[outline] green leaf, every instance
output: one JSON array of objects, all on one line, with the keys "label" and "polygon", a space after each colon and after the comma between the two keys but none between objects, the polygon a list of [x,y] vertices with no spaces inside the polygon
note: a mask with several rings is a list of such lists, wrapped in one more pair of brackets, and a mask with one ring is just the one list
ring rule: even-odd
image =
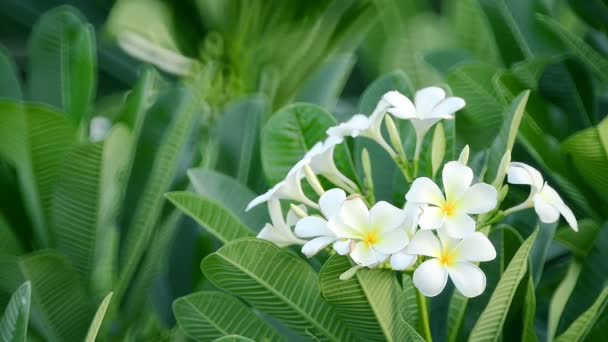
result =
[{"label": "green leaf", "polygon": [[325,64],[306,81],[296,95],[295,100],[298,102],[304,102],[316,104],[330,111],[334,110],[351,71],[355,64],[356,60],[352,53],[337,55],[334,59]]},{"label": "green leaf", "polygon": [[447,342],[453,342],[458,341],[458,339],[461,328],[462,323],[464,319],[465,313],[469,299],[457,291],[454,291],[450,298],[450,302],[448,307],[447,324],[447,329],[448,335]]},{"label": "green leaf", "polygon": [[536,300],[535,287],[532,278],[528,273],[527,281],[527,285],[522,309],[523,313],[523,329],[521,338],[522,342],[537,342],[538,338],[535,331]]},{"label": "green leaf", "polygon": [[225,293],[212,291],[204,291],[176,299],[173,304],[173,310],[180,328],[190,337],[199,341],[210,341],[226,335],[238,334],[256,341],[271,340],[285,340],[265,322],[237,299]]},{"label": "green leaf", "polygon": [[170,90],[151,110],[154,114],[155,110],[161,113],[172,113],[172,121],[160,139],[158,150],[156,151],[152,165],[142,193],[137,204],[134,209],[134,213],[129,225],[124,246],[129,246],[123,249],[124,253],[121,259],[122,268],[120,272],[119,280],[115,290],[116,302],[120,302],[136,270],[153,235],[156,224],[160,217],[164,201],[163,194],[169,190],[178,171],[180,159],[186,149],[188,141],[195,129],[199,103],[192,92],[186,88],[182,87]]},{"label": "green leaf", "polygon": [[582,178],[595,192],[595,193],[605,201],[608,201],[608,118],[606,118],[595,127],[592,127],[577,133],[566,140],[562,145],[565,151],[572,157],[574,166],[583,177]]},{"label": "green leaf", "polygon": [[569,265],[566,275],[554,292],[550,302],[549,311],[547,332],[548,340],[551,341],[555,335],[564,309],[575,287],[580,274],[581,268],[580,262],[576,260],[572,260]]},{"label": "green leaf", "polygon": [[17,71],[17,68],[14,62],[10,57],[9,52],[0,45],[0,98],[10,99],[15,100],[22,100],[22,93]]},{"label": "green leaf", "polygon": [[254,340],[238,335],[228,335],[216,339],[212,342],[254,342]]},{"label": "green leaf", "polygon": [[393,272],[382,270],[358,270],[355,276],[347,280],[340,280],[340,275],[352,267],[351,263],[347,257],[335,255],[328,259],[320,272],[319,283],[323,297],[337,308],[345,316],[345,321],[350,327],[354,334],[364,341],[395,341],[399,335],[398,331],[402,328],[399,310],[405,303]]},{"label": "green leaf", "polygon": [[[316,142],[323,141],[327,137],[325,130],[337,124],[332,115],[320,107],[310,104],[299,103],[287,106],[277,112],[268,122],[265,126],[262,133],[262,162],[265,174],[270,184],[276,184],[286,176],[288,172]],[[354,174],[353,166],[345,146],[341,145],[336,147],[334,154],[336,164],[341,171],[345,172],[346,176],[352,179]]]},{"label": "green leaf", "polygon": [[13,228],[9,224],[2,214],[0,212],[0,255],[17,255],[22,254],[23,250],[22,246],[17,237]]},{"label": "green leaf", "polygon": [[528,260],[531,249],[538,233],[538,228],[523,243],[511,260],[507,268],[500,279],[498,284],[489,301],[470,334],[469,341],[497,341],[499,337],[508,312],[518,286],[526,274],[528,267]]},{"label": "green leaf", "polygon": [[0,338],[2,341],[23,342],[27,341],[27,330],[30,311],[31,297],[31,283],[28,281],[19,287],[13,294],[0,321]]},{"label": "green leaf", "polygon": [[604,309],[606,305],[608,297],[608,287],[605,287],[595,301],[592,306],[587,309],[581,316],[575,320],[565,332],[556,339],[557,342],[580,341],[584,339]]},{"label": "green leaf", "polygon": [[588,219],[583,219],[578,221],[579,229],[578,233],[574,231],[568,226],[562,227],[556,232],[555,241],[564,246],[578,258],[580,259],[584,259],[592,248],[596,238],[601,228],[595,221]]},{"label": "green leaf", "polygon": [[594,74],[604,81],[608,81],[608,59],[595,50],[580,38],[568,30],[557,21],[547,16],[542,15],[538,15],[538,20],[546,27],[554,33],[556,37],[560,39],[568,48],[573,53],[592,70]]},{"label": "green leaf", "polygon": [[539,222],[539,233],[535,241],[531,251],[530,258],[531,262],[530,267],[531,267],[530,272],[532,275],[534,286],[538,286],[543,272],[549,250],[554,238],[557,226],[557,222],[548,224]]},{"label": "green leaf", "polygon": [[295,255],[281,249],[269,242],[255,239],[241,239],[227,244],[203,260],[201,267],[209,280],[216,286],[244,299],[257,309],[279,320],[304,336],[309,333],[324,340],[339,341],[352,340],[354,337],[331,305],[321,298],[317,277],[313,269],[304,261]]},{"label": "green leaf", "polygon": [[195,220],[199,224],[222,242],[225,243],[244,237],[250,237],[254,236],[253,231],[246,226],[233,214],[212,199],[187,192],[174,192],[166,194],[166,197],[179,209],[184,213]]},{"label": "green leaf", "polygon": [[487,167],[486,175],[484,177],[488,182],[492,182],[499,172],[499,166],[502,158],[507,152],[511,154],[523,115],[524,115],[527,101],[530,91],[525,91],[513,100],[502,116],[503,120],[502,126],[494,140],[487,154],[487,159],[486,163]]},{"label": "green leaf", "polygon": [[95,96],[96,82],[96,57],[94,28],[83,19],[80,13],[72,7],[60,6],[43,14],[35,26],[30,37],[28,49],[29,63],[28,83],[30,100],[50,104],[62,110],[69,115],[76,125],[87,120],[91,112],[91,104]]},{"label": "green leaf", "polygon": [[443,162],[445,156],[446,150],[446,141],[445,132],[442,124],[438,123],[435,128],[434,131],[432,143],[431,161],[432,167],[432,178],[434,178],[436,174]]},{"label": "green leaf", "polygon": [[12,291],[25,281],[30,281],[32,289],[31,322],[38,332],[48,341],[71,341],[82,340],[85,336],[88,325],[93,315],[85,290],[80,281],[78,274],[72,267],[66,258],[50,249],[19,257],[6,257],[0,258],[0,288],[5,291]]},{"label": "green leaf", "polygon": [[491,81],[496,69],[487,66],[479,65],[464,65],[451,72],[448,77],[448,83],[455,96],[461,97],[467,99],[467,105],[463,110],[456,114],[456,131],[459,139],[466,139],[466,143],[474,150],[482,150],[492,143],[499,132],[503,121],[503,107],[498,100]]},{"label": "green leaf", "polygon": [[15,166],[19,175],[20,188],[24,198],[26,209],[34,227],[36,241],[41,248],[51,244],[50,227],[50,217],[52,193],[59,178],[60,167],[69,149],[75,141],[76,135],[74,127],[67,117],[49,108],[35,105],[22,105],[18,103],[9,101],[0,101],[0,154]]},{"label": "green leaf", "polygon": [[[419,322],[418,295],[417,290],[413,283],[412,276],[405,273],[402,274],[402,278],[403,298],[404,304],[401,308],[401,315],[404,321],[408,323],[412,327],[418,328]],[[419,329],[420,331],[423,329]]]},{"label": "green leaf", "polygon": [[[52,208],[53,231],[58,249],[67,256],[81,275],[84,281],[89,282],[95,269],[111,260],[115,261],[115,257],[103,253],[116,229],[118,216],[126,181],[125,174],[129,162],[127,154],[132,143],[132,138],[127,128],[122,124],[118,124],[111,131],[105,141],[96,143],[87,143],[77,146],[68,153],[61,172],[61,177],[57,183],[53,197]],[[113,283],[108,274],[108,279],[102,282],[97,279],[94,283],[95,293],[108,293]],[[110,257],[110,260],[103,260],[102,256]]]},{"label": "green leaf", "polygon": [[85,342],[95,342],[97,336],[100,328],[103,322],[104,317],[107,309],[112,298],[113,292],[110,292],[102,301],[96,312],[90,325],[87,334],[85,338]]},{"label": "green leaf", "polygon": [[258,206],[246,212],[245,210],[249,202],[257,196],[249,189],[234,179],[216,171],[202,168],[188,170],[188,177],[196,193],[207,198],[211,198],[227,209],[249,227],[252,231],[259,231],[269,220],[265,206]]},{"label": "green leaf", "polygon": [[270,107],[266,98],[261,95],[255,95],[234,103],[229,104],[218,119],[215,130],[220,149],[218,153],[222,156],[219,160],[218,170],[237,179],[241,184],[259,184],[262,179],[259,172],[261,168],[260,152],[260,136],[261,126],[270,111]]}]

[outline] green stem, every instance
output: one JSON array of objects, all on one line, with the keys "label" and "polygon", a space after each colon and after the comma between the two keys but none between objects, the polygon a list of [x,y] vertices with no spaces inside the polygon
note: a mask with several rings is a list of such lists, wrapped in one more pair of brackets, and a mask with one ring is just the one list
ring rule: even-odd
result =
[{"label": "green stem", "polygon": [[417,295],[419,310],[421,321],[422,326],[424,333],[424,337],[427,342],[432,342],[432,336],[430,328],[428,308],[427,305],[427,300],[425,296],[417,290]]}]

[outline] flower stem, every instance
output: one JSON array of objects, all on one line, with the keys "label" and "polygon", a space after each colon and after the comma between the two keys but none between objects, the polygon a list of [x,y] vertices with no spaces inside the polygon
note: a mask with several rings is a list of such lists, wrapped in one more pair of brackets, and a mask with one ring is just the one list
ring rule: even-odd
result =
[{"label": "flower stem", "polygon": [[432,342],[432,336],[430,328],[428,308],[427,304],[427,300],[425,296],[417,290],[417,295],[419,310],[422,326],[424,333],[424,337],[427,342]]}]

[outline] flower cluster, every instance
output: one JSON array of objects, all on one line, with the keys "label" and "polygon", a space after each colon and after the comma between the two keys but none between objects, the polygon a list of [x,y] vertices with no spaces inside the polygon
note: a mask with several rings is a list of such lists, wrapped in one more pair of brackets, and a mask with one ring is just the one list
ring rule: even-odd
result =
[{"label": "flower cluster", "polygon": [[[463,151],[459,159],[445,163],[441,175],[441,187],[429,177],[418,177],[416,166],[412,174],[392,118],[410,121],[416,133],[416,142],[413,165],[417,165],[424,137],[433,125],[443,119],[453,119],[456,112],[465,106],[465,101],[457,97],[447,97],[443,88],[429,87],[419,90],[415,95],[414,102],[396,91],[386,92],[370,115],[356,114],[348,121],[328,129],[326,140],[318,143],[289,171],[285,179],[250,203],[247,210],[267,201],[271,221],[261,231],[257,237],[273,242],[279,246],[302,245],[302,253],[310,258],[325,249],[341,255],[348,255],[355,265],[344,277],[354,274],[357,269],[381,267],[413,272],[413,281],[418,290],[426,296],[435,296],[441,293],[449,277],[459,292],[468,297],[478,296],[484,291],[487,279],[477,263],[494,260],[497,252],[487,236],[492,224],[512,213],[534,207],[542,222],[556,222],[561,214],[572,228],[577,230],[576,218],[560,197],[543,179],[539,172],[526,164],[510,161],[508,152],[500,165],[502,169],[493,185],[476,181],[473,170],[468,166],[468,146]],[[373,140],[389,153],[410,184],[403,208],[384,201],[373,202],[373,195],[364,194],[357,182],[346,177],[336,166],[333,156],[335,147],[341,144],[348,138],[364,137]],[[529,198],[525,202],[504,211],[498,208],[507,188],[503,183],[506,174],[508,183],[531,186]],[[319,196],[315,201],[306,195],[301,185],[304,178]],[[291,208],[285,220],[279,200],[291,201]],[[337,187],[325,191],[318,179],[319,174]],[[391,137],[391,144],[387,143],[382,133],[383,121]]]}]

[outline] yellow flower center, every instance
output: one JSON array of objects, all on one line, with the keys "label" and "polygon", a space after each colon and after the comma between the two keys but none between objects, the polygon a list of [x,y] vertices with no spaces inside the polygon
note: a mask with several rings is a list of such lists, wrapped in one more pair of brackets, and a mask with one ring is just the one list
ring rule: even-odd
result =
[{"label": "yellow flower center", "polygon": [[446,202],[441,208],[445,216],[449,216],[447,217],[454,215],[456,210],[456,205],[452,202]]},{"label": "yellow flower center", "polygon": [[440,263],[445,266],[450,266],[454,264],[456,260],[455,261],[455,256],[454,254],[449,252],[450,251],[443,251],[439,258]]},{"label": "yellow flower center", "polygon": [[368,232],[364,237],[363,242],[364,242],[369,245],[373,245],[377,243],[379,239],[378,233],[375,231],[370,231],[372,232]]}]

